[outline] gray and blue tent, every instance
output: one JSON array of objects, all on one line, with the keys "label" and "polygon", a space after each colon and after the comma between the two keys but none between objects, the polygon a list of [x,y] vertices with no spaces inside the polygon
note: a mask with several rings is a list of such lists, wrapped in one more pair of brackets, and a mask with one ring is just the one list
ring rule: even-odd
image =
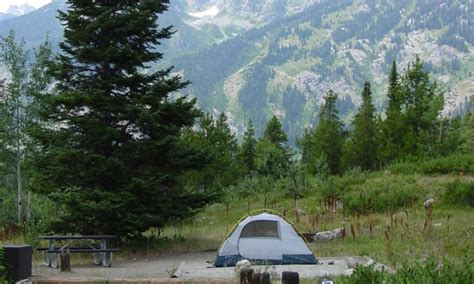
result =
[{"label": "gray and blue tent", "polygon": [[235,266],[238,261],[243,259],[247,259],[253,264],[316,264],[317,260],[302,238],[296,232],[289,222],[276,215],[265,213],[247,217],[238,224],[228,236],[219,251],[214,263],[214,267],[220,267]]}]

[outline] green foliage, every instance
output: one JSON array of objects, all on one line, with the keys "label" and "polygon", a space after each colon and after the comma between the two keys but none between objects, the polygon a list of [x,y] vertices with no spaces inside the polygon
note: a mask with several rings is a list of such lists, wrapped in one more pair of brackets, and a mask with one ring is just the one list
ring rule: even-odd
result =
[{"label": "green foliage", "polygon": [[464,155],[459,154],[455,155],[451,155],[443,157],[435,158],[427,160],[420,160],[410,161],[395,163],[389,166],[388,170],[394,173],[403,174],[421,173],[422,174],[438,174],[461,173],[465,173],[474,174],[474,155]]},{"label": "green foliage", "polygon": [[343,198],[345,208],[348,213],[355,214],[367,214],[375,212],[393,212],[398,209],[405,208],[413,205],[420,199],[421,189],[418,185],[408,180],[399,177],[397,180],[390,180],[390,182],[383,180],[373,180],[373,181],[357,185],[350,190],[350,183],[347,183]]},{"label": "green foliage", "polygon": [[256,168],[259,175],[272,177],[276,179],[285,176],[287,173],[289,165],[289,159],[287,149],[279,146],[275,144],[267,139],[262,139],[257,143],[256,152]]},{"label": "green foliage", "polygon": [[440,92],[437,83],[431,80],[429,72],[425,71],[421,59],[417,56],[415,61],[410,64],[401,81],[401,89],[403,100],[401,106],[402,110],[402,121],[404,128],[403,139],[401,140],[402,146],[402,152],[404,156],[410,155],[423,156],[435,156],[434,147],[439,140],[439,116],[444,104],[443,96]]},{"label": "green foliage", "polygon": [[339,118],[336,107],[337,95],[331,89],[325,96],[325,101],[321,107],[319,117],[320,117],[318,126],[310,132],[305,132],[305,133],[298,143],[302,149],[302,161],[310,173],[314,174],[318,173],[316,165],[321,164],[320,159],[326,157],[326,164],[327,164],[331,174],[341,174],[341,159],[344,140],[343,124]]},{"label": "green foliage", "polygon": [[463,205],[467,206],[474,207],[474,182],[464,182],[460,180],[455,181],[447,184],[446,189],[444,195],[444,199],[445,203],[452,205]]},{"label": "green foliage", "polygon": [[17,213],[16,222],[20,222],[24,220],[24,216],[21,204],[21,195],[23,183],[22,163],[24,159],[24,149],[27,144],[26,128],[28,123],[27,106],[28,99],[26,90],[27,88],[28,74],[26,66],[27,58],[27,54],[24,41],[16,42],[14,31],[10,31],[10,34],[4,38],[0,38],[0,64],[4,64],[10,77],[10,79],[0,83],[0,109],[1,113],[0,118],[0,156],[2,159],[4,174],[14,176],[13,180],[6,184],[11,190],[15,189],[17,196]]},{"label": "green foliage", "polygon": [[242,162],[246,168],[246,174],[250,174],[254,172],[256,168],[255,162],[256,156],[256,146],[257,142],[255,136],[254,129],[251,120],[249,120],[246,131],[245,130],[242,143],[240,147],[240,158]]},{"label": "green foliage", "polygon": [[474,260],[471,256],[464,259],[460,264],[451,262],[447,259],[439,263],[433,255],[423,261],[416,261],[412,264],[405,263],[399,268],[395,274],[391,274],[386,271],[378,271],[374,269],[374,265],[367,266],[357,265],[354,272],[351,276],[342,276],[337,278],[337,283],[355,284],[370,283],[472,283],[474,280]]},{"label": "green foliage", "polygon": [[346,172],[343,176],[331,176],[326,179],[320,180],[316,185],[316,190],[320,193],[323,200],[331,198],[343,198],[350,191],[362,184],[366,181],[366,174],[354,170]]},{"label": "green foliage", "polygon": [[388,97],[389,101],[386,111],[386,119],[381,122],[379,157],[384,166],[394,160],[401,160],[411,156],[420,158],[444,156],[455,152],[461,143],[461,124],[458,118],[452,119],[441,117],[441,111],[444,105],[444,98],[436,82],[431,79],[430,73],[426,71],[420,58],[416,57],[415,61],[411,63],[403,76],[398,75],[395,61],[393,65],[389,80]]},{"label": "green foliage", "polygon": [[[472,112],[468,112],[464,117],[462,121],[461,132],[461,139],[462,143],[459,147],[459,150],[463,153],[470,154],[468,153],[473,154],[474,152],[474,115]],[[472,98],[474,99],[474,95]]]},{"label": "green foliage", "polygon": [[352,123],[352,129],[350,133],[349,138],[346,142],[344,152],[345,168],[351,168],[358,167],[364,170],[375,170],[377,163],[377,142],[376,137],[377,131],[377,127],[375,115],[375,109],[372,102],[372,98],[370,85],[367,81],[364,85],[364,89],[362,93],[362,104]]},{"label": "green foliage", "polygon": [[207,166],[194,172],[198,180],[194,187],[214,188],[217,191],[227,186],[235,183],[243,170],[238,168],[237,161],[238,149],[235,135],[232,133],[228,124],[226,115],[222,113],[215,119],[211,114],[207,113],[202,115],[199,121],[199,131],[189,130],[187,140],[192,145],[206,152],[210,161]]},{"label": "green foliage", "polygon": [[402,115],[401,110],[402,97],[399,74],[398,74],[396,62],[394,60],[389,77],[389,83],[387,96],[388,100],[388,105],[385,112],[386,116],[385,120],[381,124],[379,140],[380,145],[379,152],[379,159],[385,164],[401,156],[401,142],[403,131],[403,124],[401,120]]},{"label": "green foliage", "polygon": [[12,194],[12,192],[7,190],[7,189],[0,187],[0,208],[2,208],[0,216],[0,229],[4,226],[9,223],[14,223],[16,219],[16,201],[15,194]]},{"label": "green foliage", "polygon": [[279,147],[283,147],[283,146],[287,141],[287,136],[284,130],[283,129],[281,124],[277,117],[274,115],[268,122],[265,129],[264,133],[263,138],[266,139],[274,144]]},{"label": "green foliage", "polygon": [[205,152],[188,143],[183,136],[183,129],[193,126],[200,113],[195,107],[195,100],[189,100],[185,97],[171,98],[172,93],[188,85],[178,76],[172,76],[169,69],[152,72],[145,67],[161,59],[162,54],[151,48],[173,34],[171,27],[157,29],[157,16],[168,8],[167,1],[133,1],[118,5],[107,2],[94,3],[87,1],[71,0],[68,12],[60,12],[60,21],[65,24],[65,40],[60,45],[62,52],[57,61],[52,66],[51,71],[58,83],[53,92],[38,96],[39,110],[41,121],[30,132],[42,149],[34,157],[35,174],[32,181],[35,191],[47,195],[58,205],[59,219],[53,228],[58,232],[93,234],[109,233],[119,235],[124,238],[136,236],[151,227],[163,227],[166,223],[191,216],[214,198],[206,187],[199,190],[178,184],[181,176],[189,171],[202,168],[208,161]]}]

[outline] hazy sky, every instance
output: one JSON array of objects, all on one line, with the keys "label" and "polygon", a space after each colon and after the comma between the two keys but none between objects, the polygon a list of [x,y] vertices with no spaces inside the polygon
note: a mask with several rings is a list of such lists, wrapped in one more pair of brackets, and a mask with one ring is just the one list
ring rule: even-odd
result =
[{"label": "hazy sky", "polygon": [[0,12],[6,12],[6,11],[10,5],[20,5],[26,3],[37,8],[41,7],[42,6],[51,2],[51,0],[0,0]]}]

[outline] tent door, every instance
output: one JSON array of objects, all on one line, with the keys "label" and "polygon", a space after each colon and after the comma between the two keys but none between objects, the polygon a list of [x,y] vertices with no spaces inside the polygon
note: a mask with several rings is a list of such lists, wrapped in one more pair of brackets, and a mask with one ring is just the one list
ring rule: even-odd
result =
[{"label": "tent door", "polygon": [[239,252],[241,256],[247,259],[260,260],[260,259],[277,260],[282,260],[282,249],[281,240],[278,238],[239,238]]}]

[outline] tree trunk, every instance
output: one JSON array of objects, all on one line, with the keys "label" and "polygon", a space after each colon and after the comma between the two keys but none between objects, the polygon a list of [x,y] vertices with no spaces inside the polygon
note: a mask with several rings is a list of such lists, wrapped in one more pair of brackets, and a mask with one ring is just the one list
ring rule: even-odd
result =
[{"label": "tree trunk", "polygon": [[17,186],[17,220],[18,224],[20,224],[22,220],[22,196],[21,198],[22,192],[22,188],[21,167],[21,160],[20,139],[20,116],[19,118],[20,112],[18,105],[16,111],[17,115],[17,119],[16,117],[17,122],[17,126],[16,157],[16,164]]}]

